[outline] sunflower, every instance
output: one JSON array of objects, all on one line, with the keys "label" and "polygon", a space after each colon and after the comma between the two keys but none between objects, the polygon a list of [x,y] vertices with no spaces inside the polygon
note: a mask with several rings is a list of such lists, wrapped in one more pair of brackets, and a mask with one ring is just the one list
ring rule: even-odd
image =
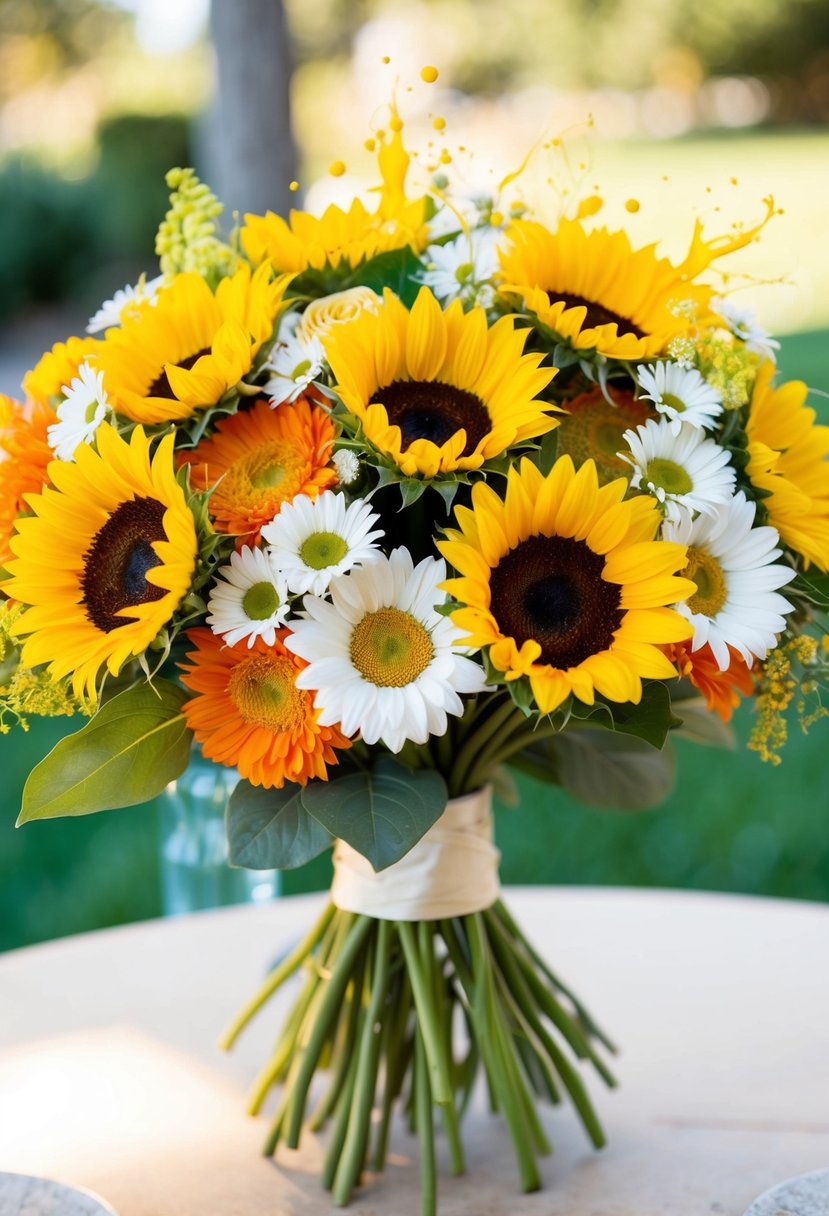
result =
[{"label": "sunflower", "polygon": [[16,557],[7,566],[12,577],[3,589],[28,607],[15,624],[16,635],[27,635],[20,661],[31,668],[46,663],[55,679],[71,674],[74,693],[95,700],[97,676],[104,665],[115,676],[128,659],[143,652],[169,620],[190,588],[197,558],[198,544],[194,519],[174,474],[172,434],[164,437],[150,460],[150,442],[139,426],[128,443],[106,422],[97,431],[97,451],[82,443],[73,462],[52,461],[47,472],[55,487],[27,497],[34,516],[20,520],[11,548]]},{"label": "sunflower", "polygon": [[[721,670],[710,646],[706,645],[693,652],[689,644],[681,642],[670,644],[664,648],[668,659],[675,664],[680,676],[687,679],[704,696],[708,709],[716,713],[723,721],[728,722],[743,698],[754,693],[754,678],[744,659],[734,650],[730,650],[730,661],[726,670]],[[681,702],[677,708],[681,715],[682,709]]]},{"label": "sunflower", "polygon": [[198,628],[187,632],[196,649],[187,655],[191,665],[182,665],[182,683],[196,695],[183,706],[186,719],[206,757],[237,769],[254,785],[280,788],[288,781],[304,785],[311,779],[327,780],[326,765],[338,763],[335,749],[347,749],[351,743],[336,726],[320,726],[319,713],[313,707],[313,694],[296,687],[296,678],[307,664],[284,649],[284,631],[269,646],[259,637],[250,648],[244,640],[228,647],[208,629]]},{"label": "sunflower", "polygon": [[312,498],[320,491],[337,483],[337,474],[330,462],[335,430],[327,412],[302,398],[293,403],[285,403],[274,409],[266,401],[258,400],[253,407],[219,420],[214,436],[203,441],[194,449],[180,453],[180,462],[190,464],[192,484],[201,490],[212,490],[209,509],[217,530],[244,538],[251,545],[258,541],[261,528],[275,517],[282,505],[302,492]]},{"label": "sunflower", "polygon": [[587,459],[593,459],[601,485],[622,476],[629,476],[629,465],[617,454],[626,447],[623,436],[626,430],[635,428],[656,415],[647,400],[635,397],[633,390],[612,385],[609,391],[612,403],[598,387],[566,401],[556,434],[558,455],[571,455],[577,468]]},{"label": "sunflower", "polygon": [[540,322],[578,350],[595,350],[604,356],[627,360],[643,360],[663,353],[671,341],[699,328],[719,321],[712,308],[713,288],[693,280],[715,258],[739,248],[754,238],[761,225],[723,239],[704,242],[698,225],[686,260],[677,266],[655,254],[655,245],[634,250],[626,233],[602,228],[587,232],[578,220],[563,219],[554,234],[537,222],[516,220],[507,231],[508,245],[501,255],[502,292],[518,295]]},{"label": "sunflower", "polygon": [[120,328],[110,329],[95,354],[95,366],[103,371],[105,388],[114,411],[138,422],[149,424],[181,419],[214,404],[248,372],[262,343],[271,336],[287,282],[285,277],[271,281],[269,265],[263,265],[253,275],[247,265],[221,281],[214,295],[202,275],[183,272],[159,292],[156,304],[124,319]]},{"label": "sunflower", "polygon": [[522,354],[528,331],[516,329],[513,317],[503,317],[488,329],[486,312],[480,307],[465,313],[457,300],[444,313],[430,289],[422,287],[411,312],[387,288],[382,308],[376,313],[365,312],[357,321],[339,326],[324,342],[339,395],[350,412],[360,420],[365,438],[409,476],[420,474],[428,478],[456,470],[475,469],[519,442],[542,435],[557,425],[547,412],[555,407],[535,399],[555,375],[553,367],[540,368],[541,354]]},{"label": "sunflower", "polygon": [[410,159],[403,146],[399,129],[390,141],[381,147],[378,158],[382,181],[378,208],[371,212],[360,200],[354,200],[347,211],[332,203],[320,217],[291,209],[288,222],[269,210],[264,216],[246,214],[240,236],[243,249],[255,266],[267,258],[279,272],[297,273],[306,269],[353,268],[378,254],[410,246],[417,252],[425,246],[427,198],[408,201],[405,192],[405,181]]},{"label": "sunflower", "polygon": [[58,421],[51,407],[34,400],[22,404],[0,393],[0,566],[5,566],[11,555],[9,542],[14,532],[18,516],[28,511],[24,496],[40,492],[47,479],[47,466],[54,457],[47,438],[48,427]]},{"label": "sunflower", "polygon": [[804,557],[807,566],[812,562],[825,572],[829,569],[829,427],[815,424],[815,411],[806,406],[807,385],[797,380],[776,387],[772,384],[775,368],[769,361],[759,369],[751,401],[746,429],[749,442],[748,475],[753,485],[768,495],[763,500],[770,522],[778,531],[783,541]]},{"label": "sunflower", "polygon": [[103,347],[103,341],[92,337],[85,338],[71,337],[65,342],[56,343],[23,378],[22,386],[26,397],[45,405],[54,405],[54,398],[61,396],[64,385],[69,385],[85,360],[94,355]]},{"label": "sunflower", "polygon": [[526,675],[541,713],[551,712],[571,694],[592,705],[596,692],[615,702],[640,701],[643,678],[669,678],[677,674],[659,646],[690,637],[691,625],[669,606],[697,590],[694,583],[675,575],[685,564],[685,547],[654,539],[662,517],[652,500],[642,497],[624,501],[627,482],[622,478],[600,488],[594,463],[589,460],[576,472],[570,457],[560,457],[546,477],[527,459],[509,470],[505,501],[483,482],[472,487],[472,508],[456,508],[459,529],[450,529],[438,548],[461,575],[444,584],[461,605],[451,618],[467,635],[460,640],[471,647],[487,647],[491,664],[510,681]]}]

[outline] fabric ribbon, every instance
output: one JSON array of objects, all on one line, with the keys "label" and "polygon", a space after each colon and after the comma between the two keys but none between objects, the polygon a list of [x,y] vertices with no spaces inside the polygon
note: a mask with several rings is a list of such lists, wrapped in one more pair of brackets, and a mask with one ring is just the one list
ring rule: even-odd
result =
[{"label": "fabric ribbon", "polygon": [[412,849],[399,861],[379,872],[373,869],[369,861],[342,840],[337,840],[334,851],[334,877],[331,890],[332,902],[341,909],[385,920],[420,921],[467,915],[490,907],[498,898],[500,891],[498,869],[500,854],[493,842],[492,797],[491,787],[449,801],[443,814]]}]

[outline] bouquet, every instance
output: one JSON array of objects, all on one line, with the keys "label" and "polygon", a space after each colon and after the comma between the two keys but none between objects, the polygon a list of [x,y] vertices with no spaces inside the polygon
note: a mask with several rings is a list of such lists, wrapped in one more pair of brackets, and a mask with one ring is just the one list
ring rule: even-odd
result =
[{"label": "bouquet", "polygon": [[804,383],[775,381],[775,343],[732,298],[718,294],[713,263],[753,240],[766,220],[709,240],[698,222],[680,264],[599,225],[595,197],[551,223],[521,203],[454,194],[440,171],[415,192],[396,108],[374,138],[381,180],[371,201],[309,213],[251,215],[225,240],[216,199],[188,168],[170,171],[171,205],[157,236],[161,275],[119,292],[91,320],[88,333],[55,345],[24,379],[25,402],[3,401],[0,476],[2,727],[35,712],[88,715],[29,775],[20,820],[95,812],[148,800],[186,768],[194,740],[207,758],[242,774],[226,809],[231,860],[238,866],[291,869],[334,846],[332,899],[305,939],[277,966],[225,1036],[226,1047],[289,977],[302,976],[292,1008],[250,1100],[254,1112],[278,1089],[265,1151],[297,1144],[304,1126],[330,1128],[323,1182],[343,1205],[367,1168],[383,1168],[394,1111],[402,1104],[419,1139],[424,1213],[436,1212],[435,1122],[442,1123],[453,1171],[464,1170],[461,1118],[480,1074],[513,1139],[523,1189],[540,1186],[538,1157],[549,1150],[536,1099],[570,1099],[596,1147],[604,1137],[581,1074],[585,1066],[613,1085],[605,1057],[613,1047],[586,1009],[520,931],[500,897],[491,815],[492,789],[508,797],[510,767],[604,805],[639,807],[659,800],[671,779],[668,734],[679,727],[711,742],[743,696],[758,709],[753,747],[777,761],[792,701],[806,726],[819,715],[828,654],[817,632],[829,602],[829,428],[816,424]]}]

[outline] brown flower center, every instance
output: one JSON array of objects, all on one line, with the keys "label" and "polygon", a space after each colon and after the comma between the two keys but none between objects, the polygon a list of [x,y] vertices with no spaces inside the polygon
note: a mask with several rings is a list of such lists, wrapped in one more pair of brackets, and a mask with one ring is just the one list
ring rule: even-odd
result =
[{"label": "brown flower center", "polygon": [[167,593],[164,588],[146,581],[146,574],[162,562],[152,546],[153,542],[167,539],[163,524],[166,507],[153,498],[141,497],[120,504],[95,536],[85,556],[81,584],[86,615],[99,630],[108,633],[131,622],[136,618],[118,614],[120,610],[160,599]]},{"label": "brown flower center", "polygon": [[472,393],[441,381],[417,381],[397,380],[375,391],[368,404],[380,403],[384,406],[391,425],[399,426],[401,433],[401,448],[404,452],[416,439],[426,439],[440,447],[462,429],[466,434],[466,441],[461,455],[470,455],[492,428],[492,421],[482,401]]},{"label": "brown flower center", "polygon": [[[176,395],[169,382],[166,370],[162,370],[160,374],[152,383],[147,391],[147,397],[158,397],[176,400]],[[175,366],[185,370],[190,370],[201,356],[211,353],[210,348],[202,348],[195,353],[179,361]]]},{"label": "brown flower center", "polygon": [[621,622],[620,587],[603,579],[604,559],[589,548],[585,542],[565,537],[532,536],[507,553],[490,573],[491,611],[502,634],[514,638],[519,647],[530,638],[541,645],[540,662],[561,669],[575,667],[590,656],[608,649]]},{"label": "brown flower center", "polygon": [[618,336],[631,334],[638,338],[646,336],[644,331],[628,318],[622,316],[598,303],[576,294],[548,290],[547,295],[551,305],[563,300],[568,308],[583,307],[588,311],[582,328],[594,328],[612,323],[616,325]]}]

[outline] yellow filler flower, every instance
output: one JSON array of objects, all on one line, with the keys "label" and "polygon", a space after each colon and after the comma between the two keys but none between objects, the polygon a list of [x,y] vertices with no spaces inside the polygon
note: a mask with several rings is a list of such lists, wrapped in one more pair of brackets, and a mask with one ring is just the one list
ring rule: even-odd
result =
[{"label": "yellow filler flower", "polygon": [[698,222],[688,255],[679,266],[656,256],[654,245],[634,250],[626,233],[599,228],[588,232],[578,220],[563,219],[554,233],[539,223],[517,219],[509,228],[509,247],[501,255],[501,292],[520,296],[529,312],[577,350],[595,350],[604,356],[626,360],[641,360],[665,353],[671,342],[719,320],[712,308],[714,288],[694,280],[712,261],[751,242],[773,213],[773,200],[766,199],[767,215],[756,227],[736,231],[727,237],[704,240]]},{"label": "yellow filler flower", "polygon": [[410,313],[388,288],[378,313],[364,312],[356,321],[338,326],[323,342],[342,402],[361,422],[365,438],[408,476],[419,474],[428,478],[458,470],[474,470],[519,442],[542,435],[558,424],[548,413],[557,407],[536,399],[557,372],[551,367],[540,367],[542,354],[522,354],[528,331],[516,329],[513,318],[505,316],[488,329],[485,309],[475,308],[466,314],[457,300],[444,312],[427,286],[422,288]]},{"label": "yellow filler flower", "polygon": [[553,712],[570,694],[591,705],[596,693],[616,702],[639,702],[644,678],[675,678],[676,670],[659,647],[691,637],[690,623],[669,606],[696,592],[696,584],[677,575],[686,562],[686,546],[654,539],[662,518],[653,500],[640,496],[626,501],[627,480],[619,479],[600,488],[594,464],[588,459],[577,472],[568,456],[559,458],[546,478],[528,458],[510,470],[504,501],[484,482],[472,487],[472,508],[456,507],[457,529],[451,529],[437,547],[460,574],[443,585],[462,606],[452,613],[453,622],[466,633],[461,643],[487,649],[490,661],[510,681],[526,675],[541,713]]},{"label": "yellow filler flower", "polygon": [[746,427],[749,444],[748,476],[753,484],[768,495],[761,501],[768,513],[768,522],[776,528],[784,542],[804,557],[807,565],[812,562],[824,571],[829,571],[829,427],[815,424],[816,412],[806,406],[808,387],[802,381],[791,381],[775,387],[772,382],[776,367],[769,361],[758,370]]},{"label": "yellow filler flower", "polygon": [[213,405],[249,371],[260,347],[272,334],[288,280],[285,276],[271,281],[271,269],[266,263],[253,274],[247,265],[220,282],[214,294],[202,276],[193,272],[182,273],[158,294],[157,303],[109,331],[94,357],[95,368],[103,371],[105,388],[114,411],[140,423],[151,424],[186,418],[196,410]]},{"label": "yellow filler flower", "polygon": [[128,443],[106,422],[97,431],[97,451],[82,443],[74,462],[52,461],[48,471],[54,487],[26,497],[33,515],[18,521],[18,534],[9,542],[15,558],[7,564],[11,579],[3,585],[5,592],[27,607],[14,624],[15,637],[26,636],[20,662],[29,668],[45,664],[55,679],[71,675],[74,694],[95,701],[97,677],[104,666],[115,676],[130,657],[141,655],[169,620],[191,587],[198,547],[195,523],[173,469],[173,434],[165,436],[150,459],[150,444],[141,427],[136,427]]}]

